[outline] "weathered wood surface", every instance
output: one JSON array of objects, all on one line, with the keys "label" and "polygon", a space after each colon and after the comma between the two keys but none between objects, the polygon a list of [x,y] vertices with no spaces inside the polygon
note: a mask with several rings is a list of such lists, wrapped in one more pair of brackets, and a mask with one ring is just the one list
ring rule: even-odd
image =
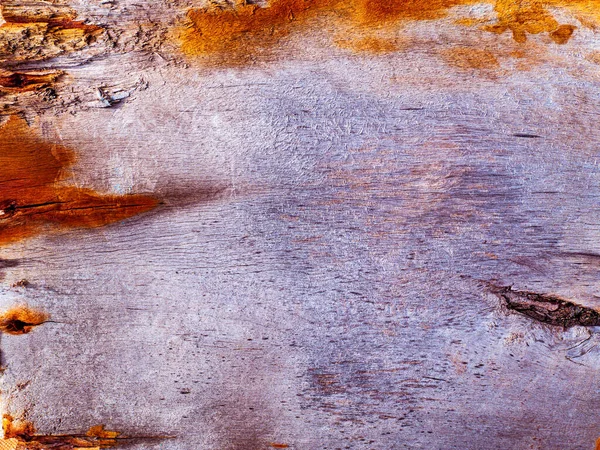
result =
[{"label": "weathered wood surface", "polygon": [[[21,52],[0,50],[5,77],[4,112],[27,122],[25,138],[67,149],[78,156],[45,183],[44,196],[62,198],[59,209],[33,211],[34,229],[17,202],[1,233],[13,233],[1,249],[3,307],[22,303],[49,313],[51,319],[27,334],[2,335],[2,406],[8,415],[34,423],[39,435],[82,434],[98,423],[135,439],[114,442],[138,449],[495,449],[592,449],[600,433],[600,339],[590,311],[600,307],[600,189],[598,113],[600,109],[595,2],[520,4],[528,18],[502,13],[509,5],[451,1],[433,13],[372,25],[323,1],[312,14],[297,10],[294,26],[274,19],[272,32],[244,30],[241,47],[212,45],[200,57],[183,53],[203,50],[194,40],[177,40],[189,8],[203,5],[184,2],[74,1],[63,6],[60,26],[74,34],[20,46]],[[132,193],[161,202],[155,210],[109,225],[140,210],[85,223],[71,205],[79,195],[82,188],[116,208]],[[1,4],[30,11],[33,3]],[[35,191],[25,190],[30,212]],[[507,295],[522,313],[507,307]],[[44,71],[51,79],[30,78]],[[7,198],[10,181],[0,191]]]}]

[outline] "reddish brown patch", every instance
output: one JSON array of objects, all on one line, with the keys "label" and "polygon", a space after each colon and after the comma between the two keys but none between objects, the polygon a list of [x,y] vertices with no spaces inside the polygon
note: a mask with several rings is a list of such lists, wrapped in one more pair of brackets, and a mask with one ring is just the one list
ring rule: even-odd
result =
[{"label": "reddish brown patch", "polygon": [[0,315],[0,331],[6,333],[16,335],[26,334],[32,331],[34,327],[42,324],[49,319],[49,315],[43,312],[24,306],[14,306]]},{"label": "reddish brown patch", "polygon": [[493,70],[499,68],[499,63],[495,55],[489,51],[475,48],[465,47],[459,47],[442,51],[442,55],[448,64],[461,69],[481,69]]},{"label": "reddish brown patch", "polygon": [[280,449],[284,449],[289,448],[289,445],[284,443],[276,443],[274,442],[269,444],[270,447]]},{"label": "reddish brown patch", "polygon": [[59,71],[35,72],[12,72],[4,71],[0,73],[0,90],[8,92],[26,92],[40,89],[46,87],[59,79],[63,72]]},{"label": "reddish brown patch", "polygon": [[438,19],[446,16],[450,8],[460,5],[467,4],[476,3],[476,0],[354,0],[355,5],[354,20],[374,26],[379,26],[391,22],[396,22],[400,20],[429,20]]},{"label": "reddish brown patch", "polygon": [[573,34],[576,29],[576,27],[572,25],[564,24],[566,25],[561,25],[555,30],[550,33],[550,36],[553,41],[558,44],[566,44]]},{"label": "reddish brown patch", "polygon": [[13,116],[0,129],[0,178],[0,244],[12,242],[38,234],[48,225],[59,228],[74,227],[83,227],[90,228],[104,226],[150,210],[157,206],[159,200],[147,195],[104,195],[92,190],[64,184],[66,168],[73,164],[75,159],[72,151],[63,146],[47,143],[34,136],[25,122]]}]

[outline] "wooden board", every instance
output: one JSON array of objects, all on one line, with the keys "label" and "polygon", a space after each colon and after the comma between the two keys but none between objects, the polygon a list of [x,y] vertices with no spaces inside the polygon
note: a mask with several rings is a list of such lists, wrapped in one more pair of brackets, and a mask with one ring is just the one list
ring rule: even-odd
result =
[{"label": "wooden board", "polygon": [[600,433],[598,416],[600,348],[595,312],[600,306],[600,224],[598,1],[504,1],[289,1],[207,4],[185,0],[34,2],[2,2],[0,58],[4,125],[0,129],[1,306],[6,309],[23,304],[50,317],[7,315],[2,323],[2,403],[7,448],[116,448],[181,450],[328,449],[592,449]]}]

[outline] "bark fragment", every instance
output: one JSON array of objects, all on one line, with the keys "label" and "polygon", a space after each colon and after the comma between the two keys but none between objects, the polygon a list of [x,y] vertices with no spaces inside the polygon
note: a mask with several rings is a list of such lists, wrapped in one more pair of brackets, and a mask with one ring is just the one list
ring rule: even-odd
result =
[{"label": "bark fragment", "polygon": [[515,311],[528,317],[546,324],[568,328],[575,326],[600,326],[600,313],[592,308],[586,307],[565,299],[553,295],[534,293],[536,292],[514,290],[510,287],[496,287],[492,290],[503,302],[505,307],[511,311]]}]

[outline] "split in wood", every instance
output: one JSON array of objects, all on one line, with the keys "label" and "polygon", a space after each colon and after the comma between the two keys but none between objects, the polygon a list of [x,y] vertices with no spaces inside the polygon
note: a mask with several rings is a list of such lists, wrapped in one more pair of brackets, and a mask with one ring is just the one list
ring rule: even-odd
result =
[{"label": "split in wood", "polygon": [[514,290],[510,287],[503,287],[493,286],[492,292],[502,300],[504,305],[508,310],[515,311],[537,321],[551,325],[567,328],[575,326],[600,326],[600,313],[594,309],[580,305],[553,295],[539,294],[534,292]]}]

